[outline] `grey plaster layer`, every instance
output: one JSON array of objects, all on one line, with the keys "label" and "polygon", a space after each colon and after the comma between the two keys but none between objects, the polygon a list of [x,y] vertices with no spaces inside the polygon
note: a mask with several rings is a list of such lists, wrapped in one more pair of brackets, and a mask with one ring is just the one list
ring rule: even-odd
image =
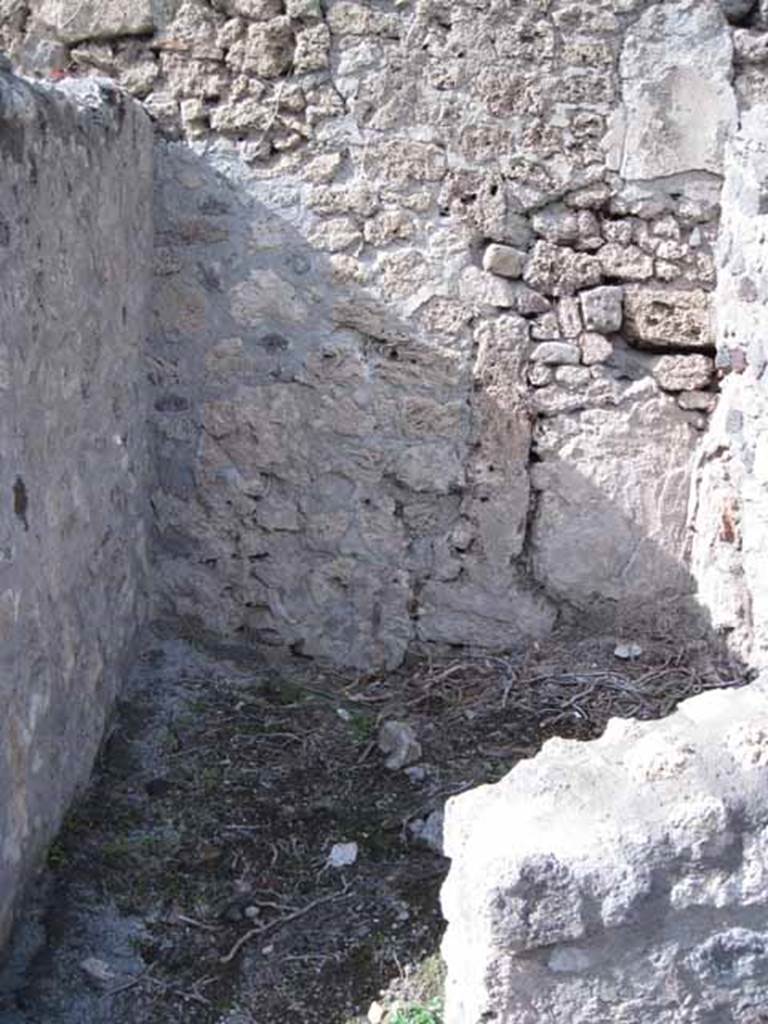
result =
[{"label": "grey plaster layer", "polygon": [[613,720],[601,739],[588,744],[551,739],[535,759],[518,765],[505,779],[448,801],[444,841],[452,864],[441,898],[449,924],[442,949],[448,965],[446,1024],[478,1024],[489,1019],[504,1024],[732,1024],[759,1020],[768,1002],[768,786],[768,679],[740,691],[714,691],[687,701],[663,723]]},{"label": "grey plaster layer", "polygon": [[0,76],[0,589],[0,945],[6,935],[18,892],[55,829],[76,787],[87,778],[134,632],[145,613],[145,523],[147,457],[141,359],[146,332],[147,279],[151,258],[151,129],[147,118],[134,102],[108,84],[84,83],[61,90],[37,87],[6,74]]}]

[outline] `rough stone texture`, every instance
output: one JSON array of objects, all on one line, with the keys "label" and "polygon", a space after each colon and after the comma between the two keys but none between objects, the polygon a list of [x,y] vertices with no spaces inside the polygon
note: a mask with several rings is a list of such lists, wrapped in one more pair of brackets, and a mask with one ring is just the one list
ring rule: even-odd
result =
[{"label": "rough stone texture", "polygon": [[628,286],[625,291],[625,330],[627,337],[640,346],[659,349],[694,348],[711,348],[714,343],[710,319],[710,299],[704,291],[682,291],[664,288],[641,288],[637,286]]},{"label": "rough stone texture", "polygon": [[584,326],[587,330],[605,334],[618,332],[622,326],[623,314],[623,289],[619,287],[603,287],[586,291],[581,294],[581,307]]},{"label": "rough stone texture", "polygon": [[692,391],[708,387],[713,381],[715,374],[715,361],[709,357],[701,355],[666,355],[658,358],[653,365],[653,374],[658,383],[664,390],[673,392]]},{"label": "rough stone texture", "polygon": [[[687,350],[709,319],[718,210],[720,141],[733,119],[729,30],[714,1],[554,0],[380,3],[226,0],[101,6],[98,26],[89,24],[93,5],[72,0],[43,0],[0,24],[0,44],[31,73],[109,74],[145,103],[159,129],[155,314],[150,343],[155,475],[152,497],[159,611],[180,618],[190,629],[235,643],[272,643],[360,668],[398,663],[411,643],[505,648],[547,631],[556,619],[563,589],[546,566],[564,536],[577,537],[582,512],[562,503],[562,480],[542,476],[532,489],[532,439],[543,426],[586,476],[604,510],[624,488],[618,450],[637,391],[669,420],[671,434],[631,421],[648,454],[634,464],[676,498],[661,518],[649,502],[619,500],[618,517],[628,515],[638,557],[618,545],[628,567],[618,591],[635,606],[662,556],[639,568],[664,530],[663,552],[677,564],[687,458],[707,410],[684,409],[657,385],[649,359],[627,357],[627,344]],[[654,181],[623,175],[615,146],[647,128],[659,73],[680,101],[701,67],[708,68],[701,112],[666,105],[684,134],[683,163]],[[602,422],[594,444],[616,435],[600,474],[597,448],[580,449],[567,431],[580,415]],[[585,580],[567,588],[579,608],[606,605]],[[669,123],[642,150],[667,159]],[[535,343],[562,345],[549,371]],[[590,530],[596,560],[605,557],[606,538]],[[625,281],[632,313],[624,319],[618,298]],[[121,35],[151,15],[145,35]],[[650,91],[630,74],[633,63],[652,84]]]},{"label": "rough stone texture", "polygon": [[145,612],[145,510],[147,457],[141,357],[145,339],[148,269],[151,259],[151,132],[148,120],[133,102],[109,88],[85,83],[63,92],[35,87],[0,72],[0,309],[3,327],[0,345],[0,494],[0,810],[0,946],[6,937],[18,892],[57,827],[74,790],[87,779],[119,678],[124,656]]},{"label": "rough stone texture", "polygon": [[709,692],[687,701],[666,721],[642,723],[613,720],[600,740],[588,744],[551,739],[535,759],[519,764],[503,781],[448,800],[445,822],[445,851],[453,862],[441,899],[449,924],[442,948],[448,967],[446,1024],[476,1024],[493,1019],[509,1024],[641,1024],[757,1023],[768,1005],[768,887],[766,851],[768,832],[768,678],[746,690]]},{"label": "rough stone texture", "polygon": [[509,246],[492,243],[486,250],[483,257],[483,267],[487,270],[505,277],[518,278],[522,276],[527,258],[527,254]]},{"label": "rough stone texture", "polygon": [[572,401],[555,405],[550,415],[540,421],[533,439],[539,460],[532,468],[532,483],[538,495],[531,536],[534,573],[549,595],[585,609],[597,602],[625,606],[654,597],[660,599],[692,590],[692,583],[685,564],[686,521],[691,459],[696,435],[672,396],[661,396],[646,378],[634,383],[597,380],[589,388],[600,388],[600,405],[594,408],[582,390]]},{"label": "rough stone texture", "polygon": [[51,30],[57,39],[65,43],[72,43],[88,39],[105,39],[151,32],[155,27],[151,0],[108,0],[39,0],[33,6],[33,13],[40,26]]},{"label": "rough stone texture", "polygon": [[768,172],[768,138],[765,127],[768,108],[759,105],[743,114],[741,128],[729,149],[724,190],[716,309],[717,363],[725,377],[722,394],[697,461],[697,483],[692,502],[693,538],[693,570],[699,582],[700,601],[709,609],[713,621],[750,660],[761,665],[768,663],[768,416],[768,394],[765,371],[768,354],[768,292],[766,288],[766,231],[768,227],[764,188]]}]

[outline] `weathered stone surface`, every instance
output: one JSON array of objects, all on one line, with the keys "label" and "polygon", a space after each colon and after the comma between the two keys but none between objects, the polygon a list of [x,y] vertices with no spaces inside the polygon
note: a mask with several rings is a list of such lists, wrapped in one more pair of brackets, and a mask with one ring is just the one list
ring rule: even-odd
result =
[{"label": "weathered stone surface", "polygon": [[684,291],[671,288],[631,285],[625,288],[624,309],[624,331],[627,337],[639,346],[655,349],[696,348],[710,348],[714,343],[711,321],[711,301],[709,295],[701,290]]},{"label": "weathered stone surface", "polygon": [[564,364],[577,365],[580,361],[580,351],[577,345],[555,341],[543,343],[535,347],[531,353],[531,360],[546,365],[557,365]]},{"label": "weathered stone surface", "polygon": [[[556,617],[556,610],[546,597],[531,590],[522,580],[509,582],[509,574],[498,590],[494,590],[492,578],[479,578],[477,582],[461,582],[456,583],[430,582],[420,596],[418,636],[426,640],[448,644],[454,643],[457,635],[465,637],[465,642],[480,647],[503,650],[533,638],[546,636],[553,627]],[[490,595],[492,602],[492,611],[488,603]]]},{"label": "weathered stone surface", "polygon": [[699,599],[708,610],[714,625],[726,633],[732,644],[755,664],[768,665],[768,455],[766,374],[768,323],[765,268],[765,233],[768,222],[762,185],[768,175],[765,140],[766,108],[760,105],[743,115],[741,128],[729,148],[722,201],[723,219],[718,248],[718,281],[714,306],[719,365],[732,370],[723,382],[720,398],[696,465],[696,482],[692,506],[694,533],[692,568],[699,585]]},{"label": "weathered stone surface", "polygon": [[40,88],[0,72],[0,308],[4,330],[0,347],[0,490],[4,496],[0,513],[0,838],[0,946],[5,942],[18,894],[57,828],[73,794],[87,779],[119,681],[124,658],[146,613],[146,537],[144,517],[148,472],[142,366],[151,255],[151,126],[137,105],[116,91],[87,82],[69,82],[66,91]]},{"label": "weathered stone surface", "polygon": [[[632,0],[453,6],[447,14],[427,5],[261,0],[165,0],[153,4],[153,35],[85,41],[74,54],[54,41],[62,69],[74,55],[80,75],[106,71],[142,98],[165,132],[181,141],[158,145],[156,288],[149,352],[152,377],[158,603],[166,610],[238,643],[276,643],[359,667],[396,664],[412,641],[504,644],[551,621],[551,605],[530,598],[531,430],[538,416],[570,430],[568,417],[593,408],[610,412],[622,432],[621,394],[639,376],[654,388],[648,359],[626,360],[623,340],[604,337],[624,327],[609,289],[599,311],[596,290],[605,281],[642,279],[683,291],[703,280],[717,214],[717,184],[710,175],[630,184],[613,174],[601,143],[622,100],[617,61],[624,39],[649,12]],[[0,34],[18,52],[41,45],[38,67],[48,72],[50,36],[14,11]],[[531,341],[565,343],[551,369],[531,356]],[[670,34],[669,51],[689,43]]]},{"label": "weathered stone surface", "polygon": [[514,309],[517,305],[517,291],[513,285],[494,274],[483,271],[476,267],[467,267],[463,274],[460,282],[459,295],[464,302],[470,302],[485,306],[492,306],[497,308]]},{"label": "weathered stone surface", "polygon": [[121,0],[40,0],[34,7],[36,18],[41,24],[53,30],[57,38],[68,43],[89,39],[104,39],[150,32],[155,29],[152,0],[130,0],[129,4]]},{"label": "weathered stone surface", "polygon": [[611,356],[613,352],[613,347],[610,341],[602,335],[594,332],[586,332],[579,338],[579,343],[581,350],[581,361],[587,366],[591,366],[606,362]]},{"label": "weathered stone surface", "polygon": [[685,528],[694,434],[672,396],[660,396],[648,379],[606,392],[609,407],[592,408],[582,399],[571,413],[567,402],[560,413],[539,424],[534,441],[539,461],[532,468],[532,486],[539,492],[532,532],[534,573],[549,593],[582,609],[597,601],[615,602],[620,606],[650,604],[661,596],[689,591],[692,587],[685,565]]},{"label": "weathered stone surface", "polygon": [[768,832],[768,801],[764,784],[768,678],[742,691],[714,691],[688,700],[664,723],[611,721],[602,739],[588,744],[552,739],[534,760],[521,763],[500,782],[449,800],[446,811],[443,842],[453,865],[441,894],[449,925],[442,947],[448,968],[446,1024],[478,1024],[493,1018],[512,1024],[611,1024],[624,1020],[657,1024],[699,1024],[704,1020],[752,1020],[752,1009],[768,1002],[768,951],[765,843]]},{"label": "weathered stone surface", "polygon": [[658,357],[653,366],[653,376],[664,390],[673,392],[692,391],[707,387],[713,380],[715,372],[715,364],[712,358],[702,355],[667,355]]},{"label": "weathered stone surface", "polygon": [[554,205],[532,215],[531,225],[535,233],[549,241],[559,244],[572,244],[588,242],[594,239],[600,239],[600,226],[595,215],[589,210],[574,211],[560,205]]},{"label": "weathered stone surface", "polygon": [[586,330],[605,334],[620,331],[623,319],[623,289],[619,287],[602,287],[581,292],[580,298],[583,321]]},{"label": "weathered stone surface", "polygon": [[485,251],[483,255],[483,268],[495,274],[514,279],[522,276],[527,257],[526,253],[508,246],[492,242]]},{"label": "weathered stone surface", "polygon": [[691,171],[722,172],[725,139],[736,120],[736,104],[730,80],[732,52],[730,34],[717,0],[671,0],[652,6],[632,25],[625,40],[620,63],[624,104],[623,125],[620,130],[619,163],[621,174],[628,179],[650,179]]},{"label": "weathered stone surface", "polygon": [[601,265],[597,257],[576,251],[544,241],[538,241],[534,246],[524,272],[524,280],[532,288],[549,296],[571,295],[580,289],[591,287],[600,283],[602,279]]},{"label": "weathered stone surface", "polygon": [[626,281],[644,281],[653,277],[654,265],[652,257],[644,253],[636,246],[624,246],[614,243],[608,243],[599,251],[598,258],[603,273],[606,277]]},{"label": "weathered stone surface", "polygon": [[705,392],[693,390],[688,392],[682,392],[678,397],[678,403],[681,408],[690,411],[699,411],[710,413],[714,411],[717,405],[718,396],[710,391]]}]

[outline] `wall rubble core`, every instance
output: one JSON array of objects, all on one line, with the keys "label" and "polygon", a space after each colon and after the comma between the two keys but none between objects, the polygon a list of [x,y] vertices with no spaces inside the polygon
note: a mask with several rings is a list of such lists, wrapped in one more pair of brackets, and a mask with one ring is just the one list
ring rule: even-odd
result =
[{"label": "wall rubble core", "polygon": [[[760,1024],[768,1009],[768,935],[765,930],[768,809],[764,799],[768,724],[768,678],[764,675],[746,691],[705,694],[685,702],[671,719],[651,724],[612,722],[601,740],[581,746],[553,740],[533,762],[517,766],[498,786],[480,788],[448,803],[445,848],[453,863],[442,897],[449,925],[444,944],[449,980],[447,1024],[497,1021],[501,1024],[652,1022],[656,1024]],[[728,114],[729,131],[708,131],[725,142],[714,325],[721,395],[694,462],[691,496],[691,571],[714,630],[756,666],[765,666],[768,653],[766,618],[768,474],[766,456],[765,182],[768,177],[768,124],[763,57],[755,59],[768,24],[761,7],[757,24],[734,32],[737,66],[733,89],[740,105],[738,127]],[[655,24],[688,6],[669,4],[649,9],[648,19]],[[666,333],[664,311],[652,324],[654,333]],[[679,305],[674,330],[685,330],[693,321],[680,318]],[[658,58],[653,65],[664,76],[669,62]],[[714,106],[703,102],[703,116],[708,120]],[[644,314],[633,313],[636,330]],[[654,45],[669,45],[659,33]]]},{"label": "wall rubble core", "polygon": [[151,263],[151,124],[138,106],[108,83],[73,83],[65,89],[42,88],[0,71],[0,495],[0,947],[7,937],[17,896],[57,828],[76,788],[87,780],[124,668],[130,643],[146,614],[145,510],[148,466],[141,365],[147,323],[148,269]]},{"label": "wall rubble core", "polygon": [[[229,642],[278,644],[356,668],[397,665],[410,645],[460,644],[500,649],[546,634],[563,612],[610,621],[685,603],[694,586],[685,562],[690,458],[717,397],[710,316],[723,146],[734,111],[731,33],[716,0],[655,5],[645,0],[369,3],[346,0],[171,0],[159,5],[101,3],[15,1],[27,13],[0,40],[26,72],[108,73],[145,103],[167,137],[158,147],[156,294],[152,342],[155,545],[163,611]],[[707,67],[707,101],[692,122],[688,112],[703,87],[700,68]]]}]

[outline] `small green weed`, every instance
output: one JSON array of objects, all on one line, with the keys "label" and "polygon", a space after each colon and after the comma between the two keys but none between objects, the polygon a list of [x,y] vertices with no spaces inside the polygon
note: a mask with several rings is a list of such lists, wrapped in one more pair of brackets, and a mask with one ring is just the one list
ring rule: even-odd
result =
[{"label": "small green weed", "polygon": [[439,999],[433,999],[425,1006],[412,1006],[405,1009],[398,1009],[390,1019],[388,1024],[442,1024],[441,1003]]},{"label": "small green weed", "polygon": [[349,725],[357,743],[364,743],[369,742],[372,738],[375,732],[376,725],[375,718],[368,714],[360,712],[352,712],[348,720]]},{"label": "small green weed", "polygon": [[52,870],[59,869],[68,863],[68,856],[65,846],[58,840],[54,840],[48,849],[46,861],[48,867]]}]

